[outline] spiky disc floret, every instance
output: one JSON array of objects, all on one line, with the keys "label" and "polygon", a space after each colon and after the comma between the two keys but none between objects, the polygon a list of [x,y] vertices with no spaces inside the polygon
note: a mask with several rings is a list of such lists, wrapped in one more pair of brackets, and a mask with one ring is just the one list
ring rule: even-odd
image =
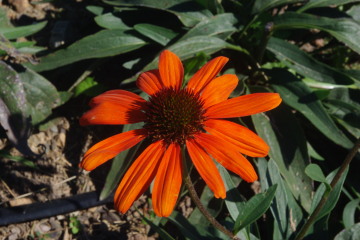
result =
[{"label": "spiky disc floret", "polygon": [[199,95],[188,89],[180,89],[166,88],[159,91],[150,97],[147,107],[145,111],[147,118],[144,128],[148,130],[148,135],[153,141],[162,140],[169,144],[170,143],[176,142],[183,145],[187,139],[193,137],[194,134],[204,131],[203,127],[203,123],[205,119],[203,115],[204,114],[203,103],[201,100]]}]

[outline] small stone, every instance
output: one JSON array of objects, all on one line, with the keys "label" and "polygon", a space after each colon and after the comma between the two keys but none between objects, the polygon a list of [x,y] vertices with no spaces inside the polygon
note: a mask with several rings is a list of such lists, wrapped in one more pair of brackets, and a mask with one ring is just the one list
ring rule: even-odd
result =
[{"label": "small stone", "polygon": [[47,223],[41,223],[38,225],[38,229],[39,229],[41,233],[45,233],[51,230],[51,226]]},{"label": "small stone", "polygon": [[12,200],[9,203],[11,207],[19,206],[33,203],[33,200],[30,198],[20,198]]},{"label": "small stone", "polygon": [[11,229],[11,233],[16,234],[20,234],[21,232],[20,228],[16,227],[12,227]]},{"label": "small stone", "polygon": [[15,240],[19,239],[18,236],[19,238],[18,234],[12,234],[10,235],[9,235],[7,239],[10,240]]},{"label": "small stone", "polygon": [[141,217],[139,211],[138,213],[137,211],[133,213],[133,216],[136,218],[140,218]]}]

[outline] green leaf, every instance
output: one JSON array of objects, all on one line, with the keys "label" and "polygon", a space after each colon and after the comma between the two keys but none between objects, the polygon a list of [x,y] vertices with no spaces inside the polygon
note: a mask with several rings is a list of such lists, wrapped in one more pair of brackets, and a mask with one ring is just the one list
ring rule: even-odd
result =
[{"label": "green leaf", "polygon": [[302,12],[307,10],[311,8],[326,7],[330,6],[331,5],[343,5],[343,4],[359,2],[359,0],[311,0],[307,3],[296,12]]},{"label": "green leaf", "polygon": [[358,44],[358,40],[360,37],[360,24],[352,19],[350,18],[334,18],[322,17],[310,14],[290,12],[287,12],[274,18],[274,30],[286,28],[287,29],[301,28],[308,29],[313,29],[315,28],[326,32],[330,34],[356,52],[360,54],[360,45]]},{"label": "green leaf", "polygon": [[26,158],[19,156],[13,156],[7,153],[6,151],[0,150],[0,156],[1,158],[5,158],[15,162],[17,162],[34,169],[38,169],[34,162]]},{"label": "green leaf", "polygon": [[339,100],[333,100],[331,99],[325,104],[328,109],[329,113],[333,115],[339,124],[340,124],[352,135],[356,138],[360,137],[360,110],[355,106],[357,105],[349,103]]},{"label": "green leaf", "polygon": [[190,38],[196,36],[218,36],[223,39],[227,39],[226,38],[237,30],[234,26],[237,22],[237,20],[233,14],[231,13],[223,13],[225,14],[220,14],[213,17],[205,20],[199,23],[187,32],[181,39],[182,40]]},{"label": "green leaf", "polygon": [[348,203],[346,205],[343,212],[342,217],[343,223],[346,229],[350,229],[355,223],[355,213],[357,208],[359,208],[360,198],[356,199],[354,199]]},{"label": "green leaf", "polygon": [[178,212],[177,211],[173,211],[173,212],[168,218],[171,222],[175,224],[182,234],[184,236],[189,239],[199,240],[203,238],[202,237],[198,232],[193,224],[192,224],[182,215]]},{"label": "green leaf", "polygon": [[5,76],[2,78],[0,78],[1,92],[0,90],[0,123],[4,130],[9,140],[19,151],[25,155],[32,156],[36,156],[31,150],[28,145],[27,140],[30,134],[30,119],[24,85],[18,73],[10,66],[1,61],[0,62],[0,76]]},{"label": "green leaf", "polygon": [[319,166],[320,165],[315,164],[311,163],[313,164],[309,164],[305,169],[305,173],[312,179],[319,182],[326,183],[326,178],[324,174]]},{"label": "green leaf", "polygon": [[178,42],[168,48],[169,50],[174,52],[175,53],[183,60],[187,59],[194,56],[196,54],[201,52],[209,55],[215,52],[227,47],[227,43],[224,41],[218,38],[214,37],[198,36],[199,37],[194,37],[181,41]]},{"label": "green leaf", "polygon": [[257,194],[251,198],[248,202],[245,203],[240,211],[239,215],[234,226],[234,232],[236,233],[242,229],[243,228],[254,222],[263,215],[270,206],[271,203],[275,195],[277,185],[272,185],[266,192]]},{"label": "green leaf", "polygon": [[360,223],[356,223],[348,229],[343,230],[335,236],[334,240],[355,240],[360,239]]},{"label": "green leaf", "polygon": [[97,24],[101,27],[108,29],[128,30],[131,29],[131,28],[124,23],[121,18],[116,17],[113,13],[105,13],[107,14],[100,15],[95,17],[94,19]]},{"label": "green leaf", "polygon": [[95,81],[93,77],[88,77],[85,79],[79,84],[74,88],[74,95],[72,96],[76,97],[82,94],[93,97],[100,94],[106,90],[104,86]]},{"label": "green leaf", "polygon": [[150,24],[149,24],[143,23],[145,24],[135,24],[134,29],[143,35],[164,46],[166,46],[171,40],[175,38],[178,34],[169,29],[162,27]]},{"label": "green leaf", "polygon": [[29,137],[31,124],[38,124],[50,115],[52,108],[56,107],[60,101],[59,95],[55,87],[47,80],[32,70],[19,66],[18,65],[16,70],[3,62],[0,61],[0,76],[7,76],[0,79],[1,90],[0,93],[0,123],[6,131],[7,136],[17,149],[21,151],[25,155],[34,155],[27,144],[27,138]]},{"label": "green leaf", "polygon": [[205,8],[209,10],[214,14],[219,13],[223,13],[224,11],[224,10],[221,4],[221,1],[215,0],[194,0],[198,3]]},{"label": "green leaf", "polygon": [[29,36],[39,31],[44,28],[47,23],[47,21],[43,21],[38,23],[26,26],[16,27],[0,27],[0,34],[4,35],[7,39],[15,39],[17,38]]},{"label": "green leaf", "polygon": [[11,28],[12,26],[9,19],[7,11],[5,8],[1,7],[0,10],[0,29],[3,28]]},{"label": "green leaf", "polygon": [[42,71],[49,70],[75,62],[86,59],[107,57],[129,52],[144,46],[147,43],[141,39],[126,33],[122,30],[103,30],[92,35],[85,37],[69,46],[68,48],[57,51],[42,58],[40,63],[31,67],[36,71]]},{"label": "green leaf", "polygon": [[271,78],[272,76],[271,82],[274,89],[280,94],[282,98],[285,103],[298,111],[302,114],[321,132],[328,138],[335,143],[346,148],[351,148],[353,144],[338,128],[330,117],[321,103],[317,98],[317,97],[304,83],[289,72],[285,70],[279,69],[274,69],[270,71]]},{"label": "green leaf", "polygon": [[0,91],[0,96],[8,107],[12,114],[20,114],[26,117],[31,116],[32,124],[37,124],[50,115],[52,110],[60,101],[60,97],[56,89],[49,81],[30,69],[26,68],[20,68],[18,72],[12,70],[9,66],[5,68],[4,64],[1,64],[0,75],[9,77],[0,79],[0,84],[2,87],[2,91]]},{"label": "green leaf", "polygon": [[260,136],[270,147],[269,155],[276,163],[282,176],[283,176],[295,198],[300,200],[301,205],[306,211],[310,210],[311,203],[312,185],[311,179],[304,172],[305,167],[309,162],[306,140],[303,132],[297,120],[289,109],[284,106],[281,106],[267,113],[267,115],[261,114],[252,115],[252,119],[254,123],[256,131]]},{"label": "green leaf", "polygon": [[298,3],[305,2],[305,0],[256,0],[258,1],[254,1],[254,4],[252,10],[252,14],[254,14],[262,12],[278,6],[295,3]]},{"label": "green leaf", "polygon": [[97,6],[93,5],[90,5],[86,6],[86,8],[87,10],[95,15],[101,15],[104,11],[104,7]]},{"label": "green leaf", "polygon": [[320,161],[324,161],[325,160],[322,156],[321,157],[317,151],[316,153],[316,151],[309,142],[307,142],[307,146],[308,150],[310,156],[315,159]]},{"label": "green leaf", "polygon": [[282,178],[280,174],[279,169],[275,161],[271,158],[268,162],[263,158],[258,158],[258,166],[261,184],[262,189],[267,189],[271,186],[277,184],[278,186],[276,192],[275,197],[270,207],[270,209],[275,221],[274,230],[274,234],[273,239],[287,239],[296,232],[298,226],[302,220],[303,215],[302,210],[297,203],[292,194],[286,182]]},{"label": "green leaf", "polygon": [[226,189],[226,196],[225,203],[227,207],[229,214],[235,222],[239,215],[239,211],[243,206],[242,202],[244,201],[239,192],[237,189],[237,187],[231,177],[227,170],[219,164],[217,164],[217,168],[218,168],[225,185]]},{"label": "green leaf", "polygon": [[[168,49],[176,54],[183,61],[193,57],[197,55],[195,54],[202,53],[208,55],[227,47],[228,45],[226,42],[218,38],[214,37],[200,36],[196,36],[198,37],[194,37],[180,41],[179,41],[169,47]],[[146,66],[144,70],[147,70],[157,68],[158,62],[158,56],[151,63]]]},{"label": "green leaf", "polygon": [[60,96],[55,87],[46,79],[37,73],[30,69],[26,68],[18,72],[20,78],[23,83],[26,96],[26,100],[27,110],[30,115],[32,120],[32,124],[37,124],[44,120],[52,113],[52,109],[56,107],[60,104]]},{"label": "green leaf", "polygon": [[266,49],[275,54],[278,59],[287,66],[295,71],[300,74],[311,79],[326,83],[339,84],[343,84],[347,85],[355,83],[352,78],[336,69],[332,68],[329,66],[316,60],[296,46],[285,41],[277,38],[270,38]]},{"label": "green leaf", "polygon": [[117,6],[136,7],[144,7],[153,8],[166,11],[171,13],[177,16],[180,21],[187,27],[191,27],[198,23],[207,19],[207,18],[213,16],[209,10],[205,9],[195,2],[190,0],[169,0],[165,1],[143,0],[130,1],[126,0],[104,0],[104,2],[108,4]]},{"label": "green leaf", "polygon": [[153,223],[152,221],[144,216],[142,216],[142,219],[148,224],[149,224],[152,229],[158,233],[160,238],[164,240],[175,240],[171,235],[162,228]]},{"label": "green leaf", "polygon": [[346,11],[346,15],[347,14],[353,18],[355,20],[360,23],[360,5],[353,5],[350,9]]},{"label": "green leaf", "polygon": [[[316,208],[324,194],[328,194],[328,197],[326,202],[318,214],[316,218],[316,220],[318,220],[330,213],[331,211],[335,206],[340,196],[341,191],[348,172],[348,167],[343,173],[341,177],[330,193],[329,194],[326,185],[323,183],[319,186],[315,193],[312,204],[311,208],[311,212],[313,212],[315,208]],[[326,177],[326,180],[329,184],[333,179],[334,177],[337,172],[337,170],[336,170],[332,172]]]}]

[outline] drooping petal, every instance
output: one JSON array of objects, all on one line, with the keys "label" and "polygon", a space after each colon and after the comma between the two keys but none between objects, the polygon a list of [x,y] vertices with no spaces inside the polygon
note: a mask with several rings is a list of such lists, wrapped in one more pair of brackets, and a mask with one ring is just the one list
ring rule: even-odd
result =
[{"label": "drooping petal", "polygon": [[168,147],[162,159],[158,169],[155,177],[152,195],[152,202],[154,210],[157,216],[164,217],[168,217],[172,212],[174,208],[177,201],[182,182],[182,157],[180,147],[177,143],[171,143]]},{"label": "drooping petal", "polygon": [[164,88],[165,87],[171,87],[177,89],[181,87],[183,79],[184,73],[183,66],[179,57],[170,51],[169,50],[165,50],[160,54],[159,61],[159,71]]},{"label": "drooping petal", "polygon": [[80,167],[88,171],[90,171],[94,169],[105,162],[114,157],[121,152],[132,147],[138,143],[146,137],[146,130],[142,129],[133,130],[115,135],[104,140],[98,143],[93,146],[86,152],[82,161],[80,164]]},{"label": "drooping petal", "polygon": [[222,179],[216,166],[211,158],[197,142],[193,139],[189,139],[186,143],[187,149],[193,163],[195,167],[208,186],[214,193],[214,197],[224,199],[226,196],[226,192],[224,184]]},{"label": "drooping petal", "polygon": [[253,167],[249,161],[237,151],[236,147],[231,144],[224,143],[220,138],[205,133],[201,133],[195,136],[196,141],[223,166],[227,169],[239,175],[243,179],[248,182],[257,181],[258,177]]},{"label": "drooping petal", "polygon": [[135,109],[130,106],[128,106],[113,102],[109,101],[105,101],[101,103],[94,105],[94,107],[85,113],[83,115],[80,119],[80,125],[84,126],[87,125],[105,124],[110,125],[127,124],[140,122],[145,121],[146,117],[145,113],[139,109]]},{"label": "drooping petal", "polygon": [[152,95],[162,89],[162,82],[160,78],[160,74],[158,69],[154,69],[143,73],[141,74],[140,75],[137,80],[136,83],[139,88],[140,89],[150,95]]},{"label": "drooping petal", "polygon": [[148,187],[154,178],[163,155],[165,150],[162,141],[158,141],[148,146],[132,164],[125,174],[120,183],[116,191],[114,196],[114,200],[115,208],[122,213],[125,213],[131,206],[136,199],[141,196]]},{"label": "drooping petal", "polygon": [[213,59],[206,64],[194,74],[192,78],[189,80],[187,88],[192,89],[195,93],[200,92],[201,92],[206,85],[212,80],[214,79],[228,61],[229,59],[225,57],[221,56],[220,56]]},{"label": "drooping petal", "polygon": [[90,103],[88,104],[92,107],[101,104],[105,102],[109,102],[123,106],[130,109],[142,109],[144,106],[146,102],[143,98],[136,94],[128,91],[117,89],[118,90],[113,90],[107,91],[91,99]]},{"label": "drooping petal", "polygon": [[202,93],[202,99],[204,99],[204,108],[207,108],[213,105],[226,100],[234,89],[235,89],[238,83],[238,79],[236,75],[230,74],[225,74],[212,80],[204,89]]},{"label": "drooping petal", "polygon": [[210,107],[206,110],[205,116],[212,118],[226,118],[241,117],[259,113],[267,111],[272,109],[276,107],[280,104],[282,100],[278,93],[253,93],[255,94],[250,94],[237,97],[221,102]]},{"label": "drooping petal", "polygon": [[223,120],[210,119],[205,122],[205,130],[211,134],[218,137],[224,141],[231,143],[238,147],[238,151],[249,156],[254,157],[263,157],[267,155],[269,150],[269,146],[260,137],[250,130],[245,127],[235,123],[229,121]]}]

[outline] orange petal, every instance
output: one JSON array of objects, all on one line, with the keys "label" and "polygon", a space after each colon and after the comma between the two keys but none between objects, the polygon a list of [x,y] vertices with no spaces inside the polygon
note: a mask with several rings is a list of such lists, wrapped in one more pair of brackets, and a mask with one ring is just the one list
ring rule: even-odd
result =
[{"label": "orange petal", "polygon": [[190,79],[187,87],[190,89],[194,90],[194,92],[201,92],[204,87],[213,79],[214,79],[228,61],[229,59],[225,57],[221,56],[213,59],[203,66],[200,70],[196,72],[192,78]]},{"label": "orange petal", "polygon": [[162,83],[160,78],[160,74],[158,69],[154,69],[156,70],[151,70],[143,73],[141,74],[140,75],[137,80],[136,83],[139,88],[140,89],[150,95],[152,95],[154,94],[161,89],[162,89]]},{"label": "orange petal", "polygon": [[187,149],[193,163],[200,175],[204,180],[214,194],[216,198],[220,198],[224,199],[226,196],[226,192],[224,184],[222,179],[215,164],[208,154],[204,150],[195,140],[189,139],[186,143]]},{"label": "orange petal", "polygon": [[258,177],[253,167],[250,162],[237,151],[236,147],[231,144],[227,144],[221,139],[215,136],[205,133],[201,133],[195,136],[196,141],[223,166],[227,169],[239,175],[243,179],[248,182],[257,181]]},{"label": "orange petal", "polygon": [[159,60],[159,70],[163,86],[167,87],[171,87],[177,89],[181,87],[183,79],[184,72],[182,63],[178,56],[168,50],[164,50],[160,55]]},{"label": "orange petal", "polygon": [[136,94],[128,91],[122,90],[111,90],[92,98],[89,104],[92,107],[101,104],[105,102],[111,102],[115,104],[121,105],[121,106],[133,109],[142,109],[145,105],[146,101],[143,98]]},{"label": "orange petal", "polygon": [[210,119],[205,122],[205,130],[212,134],[212,135],[216,136],[224,141],[228,142],[235,145],[238,149],[238,151],[249,156],[254,157],[263,157],[267,155],[269,150],[269,146],[258,136],[253,132],[245,127],[235,123],[224,120],[220,120]]},{"label": "orange petal", "polygon": [[212,80],[204,89],[201,96],[204,100],[204,108],[208,108],[210,106],[226,100],[234,89],[235,89],[238,83],[238,79],[236,75],[230,74],[225,74]]},{"label": "orange petal", "polygon": [[237,97],[221,102],[210,107],[206,110],[205,116],[212,118],[224,118],[241,117],[259,113],[267,111],[272,109],[276,107],[280,104],[282,100],[278,93],[253,93],[255,94],[250,94]]},{"label": "orange petal", "polygon": [[125,213],[131,206],[136,199],[141,196],[148,187],[154,178],[158,168],[161,159],[165,150],[162,141],[158,141],[148,146],[132,164],[125,174],[121,181],[119,186],[116,191],[114,196],[114,200],[115,208],[119,210],[121,213]]},{"label": "orange petal", "polygon": [[146,137],[146,131],[143,129],[137,129],[115,135],[100,142],[91,147],[85,154],[83,159],[81,163],[80,162],[80,167],[88,171],[90,171],[94,169],[108,160],[114,157],[121,152],[127,149],[132,147],[138,143]]},{"label": "orange petal", "polygon": [[169,145],[162,159],[156,174],[152,195],[152,202],[154,210],[157,216],[164,217],[168,217],[172,212],[174,208],[177,201],[182,182],[182,158],[180,146],[174,143]]},{"label": "orange petal", "polygon": [[80,125],[85,126],[85,125],[104,124],[112,125],[123,124],[135,123],[145,121],[146,117],[145,113],[139,109],[135,109],[131,107],[121,104],[110,101],[105,101],[99,104],[93,106],[94,107],[85,113],[83,115],[80,119]]}]

